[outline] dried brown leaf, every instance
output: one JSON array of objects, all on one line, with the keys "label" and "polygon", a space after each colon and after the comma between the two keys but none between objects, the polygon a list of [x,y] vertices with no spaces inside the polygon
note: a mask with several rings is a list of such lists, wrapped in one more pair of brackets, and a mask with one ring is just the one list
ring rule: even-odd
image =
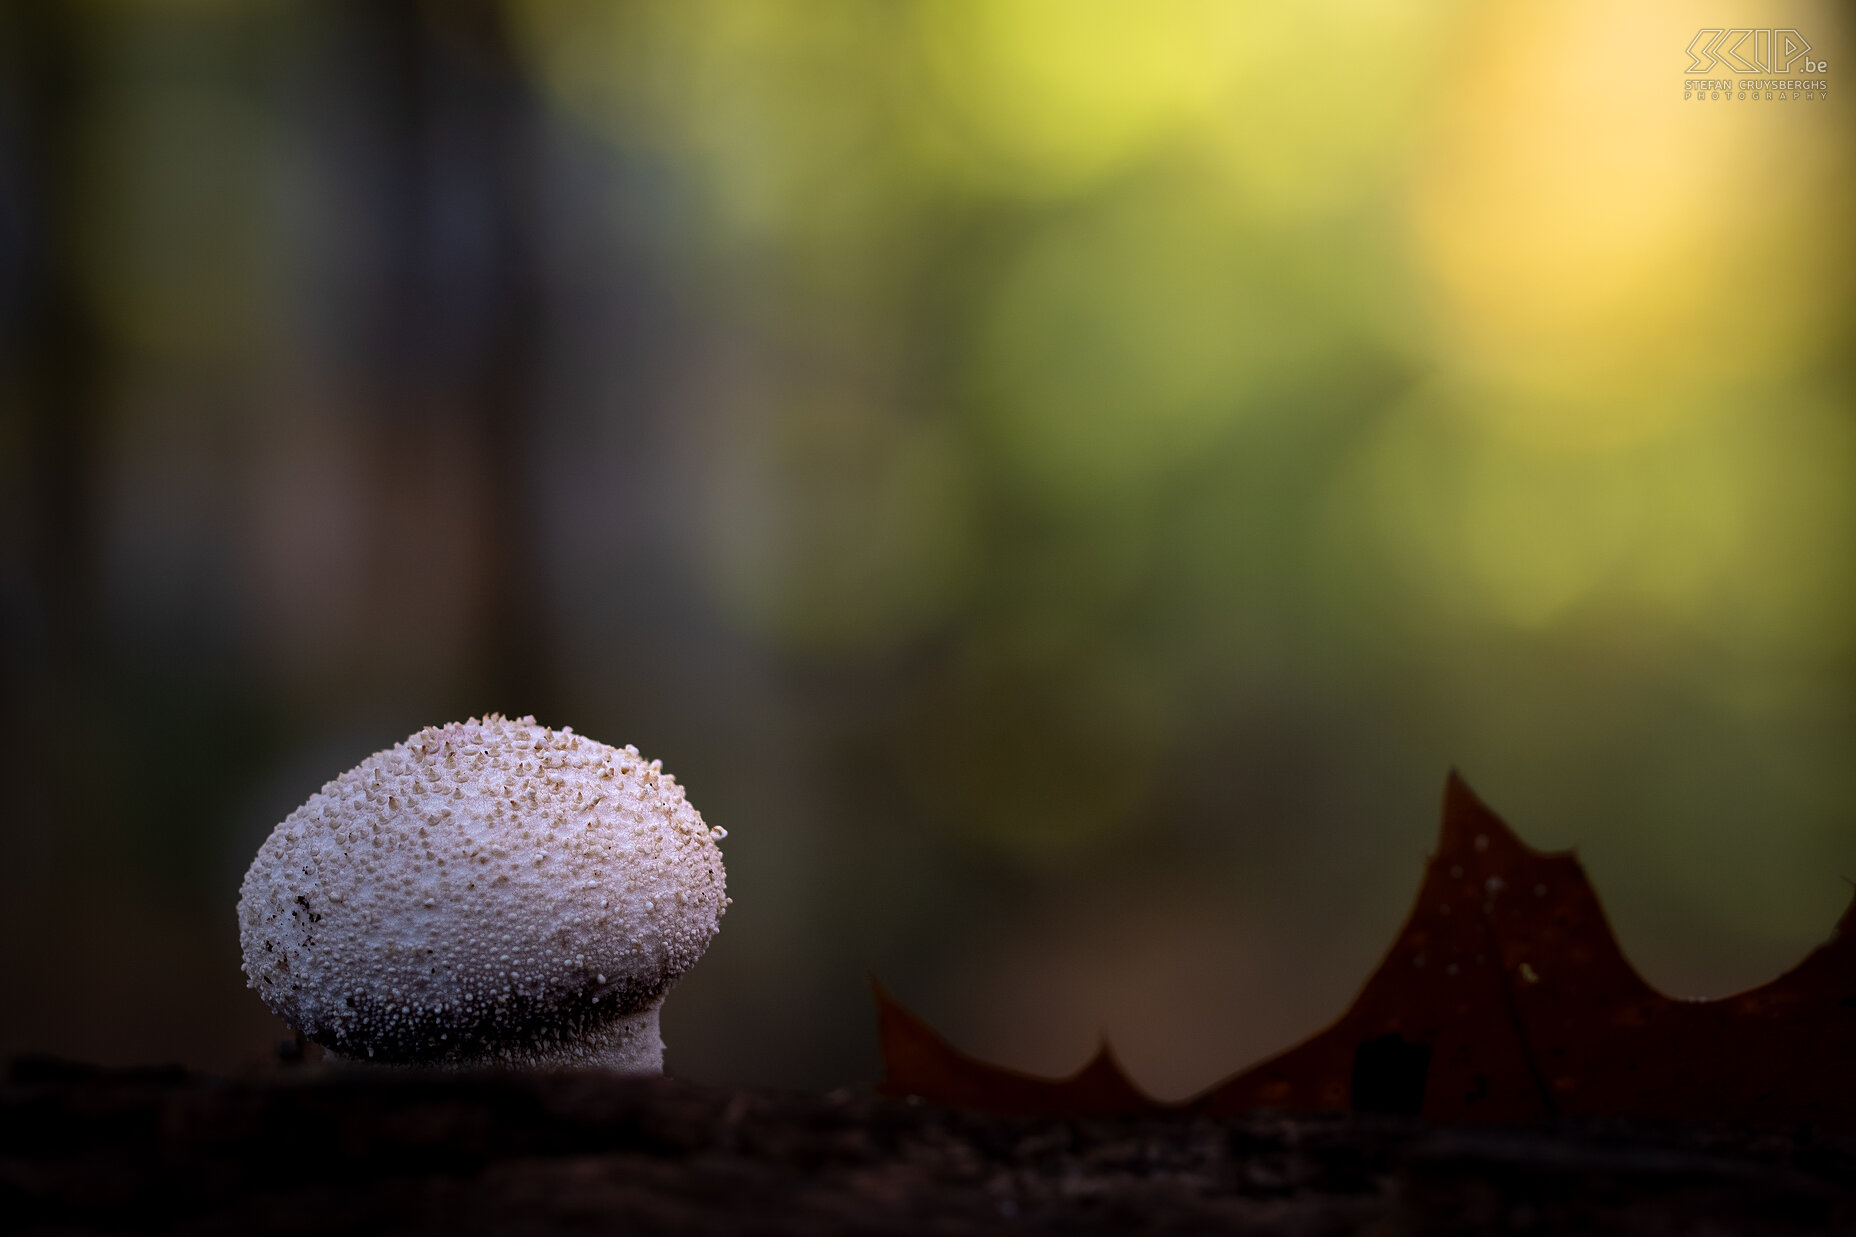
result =
[{"label": "dried brown leaf", "polygon": [[1388,954],[1348,1011],[1328,1029],[1177,1106],[1160,1105],[1129,1082],[1106,1045],[1086,1068],[1068,1080],[1043,1079],[986,1064],[960,1053],[877,988],[887,1093],[998,1114],[1082,1116],[1165,1110],[1223,1115],[1262,1107],[1406,1112],[1446,1121],[1517,1121],[1564,1115],[1856,1124],[1856,1070],[1847,1063],[1856,1025],[1856,907],[1846,912],[1831,939],[1784,976],[1751,991],[1714,1001],[1674,1000],[1652,989],[1626,961],[1583,870],[1572,853],[1546,854],[1526,846],[1453,772],[1447,783],[1441,834],[1416,903]]}]

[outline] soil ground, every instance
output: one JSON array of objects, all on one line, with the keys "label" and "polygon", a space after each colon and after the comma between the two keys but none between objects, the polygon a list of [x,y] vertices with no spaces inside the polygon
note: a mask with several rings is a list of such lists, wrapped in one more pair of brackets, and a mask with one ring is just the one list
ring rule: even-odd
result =
[{"label": "soil ground", "polygon": [[119,1071],[28,1058],[14,1063],[0,1098],[0,1228],[27,1233],[833,1234],[1055,1232],[1323,1234],[1540,1233],[1698,1234],[1856,1232],[1856,1135],[1807,1129],[1580,1121],[1513,1127],[1440,1126],[1406,1118],[1261,1112],[1234,1119],[1031,1120],[993,1118],[846,1092],[823,1095],[728,1089],[585,1073],[438,1075],[300,1066],[237,1079],[167,1070]]}]

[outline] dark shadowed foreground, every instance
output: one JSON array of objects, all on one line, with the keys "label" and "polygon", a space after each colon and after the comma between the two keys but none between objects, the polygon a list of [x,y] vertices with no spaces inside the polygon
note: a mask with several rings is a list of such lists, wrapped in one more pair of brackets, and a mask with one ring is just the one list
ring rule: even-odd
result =
[{"label": "dark shadowed foreground", "polygon": [[0,1210],[10,1230],[36,1234],[141,1231],[212,1233],[371,1231],[457,1233],[884,1233],[1006,1230],[1295,1233],[1579,1232],[1584,1233],[1856,1232],[1856,1136],[1777,1127],[1566,1121],[1506,1127],[1451,1127],[1409,1118],[1263,1113],[1223,1118],[1034,1119],[989,1117],[862,1096],[751,1092],[590,1074],[434,1076],[302,1069],[232,1081],[171,1071],[106,1071],[22,1060],[0,1094]]}]

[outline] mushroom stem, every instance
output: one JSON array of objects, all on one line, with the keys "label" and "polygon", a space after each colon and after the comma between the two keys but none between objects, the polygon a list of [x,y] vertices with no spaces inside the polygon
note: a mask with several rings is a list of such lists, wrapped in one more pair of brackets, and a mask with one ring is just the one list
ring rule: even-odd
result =
[{"label": "mushroom stem", "polygon": [[664,1046],[660,1028],[660,1012],[664,998],[660,997],[643,1007],[610,1022],[597,1033],[539,1057],[536,1064],[544,1068],[592,1067],[625,1074],[662,1075]]}]

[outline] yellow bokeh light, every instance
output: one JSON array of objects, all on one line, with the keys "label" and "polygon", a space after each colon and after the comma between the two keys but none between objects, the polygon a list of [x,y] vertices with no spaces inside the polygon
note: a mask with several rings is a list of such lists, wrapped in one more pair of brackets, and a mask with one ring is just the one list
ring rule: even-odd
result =
[{"label": "yellow bokeh light", "polygon": [[[1834,198],[1825,191],[1846,171],[1841,148],[1847,112],[1824,101],[1709,105],[1683,100],[1684,49],[1701,23],[1693,6],[1654,0],[1492,7],[1465,38],[1460,82],[1442,99],[1437,139],[1415,181],[1412,215],[1422,261],[1439,294],[1444,347],[1454,368],[1487,384],[1496,396],[1480,406],[1493,422],[1538,441],[1595,446],[1625,445],[1661,431],[1723,386],[1784,375],[1821,343],[1835,285],[1816,275],[1840,256],[1825,252]],[[1815,11],[1755,4],[1735,21],[1830,27]]]},{"label": "yellow bokeh light", "polygon": [[933,93],[956,141],[975,161],[975,171],[1032,190],[1067,192],[1106,175],[1138,155],[1161,134],[1207,109],[1228,79],[1230,63],[1242,37],[1239,10],[1207,0],[1175,0],[1155,5],[1129,5],[1108,0],[966,0],[920,7],[923,52]]}]

